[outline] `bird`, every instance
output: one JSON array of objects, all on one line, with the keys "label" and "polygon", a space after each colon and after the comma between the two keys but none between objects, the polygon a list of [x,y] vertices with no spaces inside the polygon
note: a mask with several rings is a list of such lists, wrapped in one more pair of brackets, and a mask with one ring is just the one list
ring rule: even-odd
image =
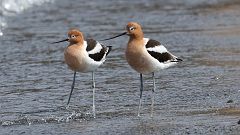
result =
[{"label": "bird", "polygon": [[92,109],[94,118],[96,117],[95,108],[95,72],[99,66],[103,64],[103,63],[106,59],[106,57],[112,49],[112,46],[105,46],[103,45],[99,42],[93,39],[88,39],[84,40],[84,36],[82,32],[78,29],[74,28],[75,29],[70,29],[68,32],[68,38],[66,39],[55,42],[52,44],[68,41],[69,43],[67,47],[65,48],[64,53],[64,58],[65,62],[72,71],[74,71],[73,79],[71,89],[68,100],[67,104],[67,108],[69,105],[72,93],[74,88],[76,75],[76,72],[86,73],[87,72],[91,72],[92,74],[92,80],[93,100]]},{"label": "bird", "polygon": [[151,102],[151,117],[153,116],[154,98],[154,93],[156,88],[155,81],[155,72],[162,70],[177,64],[178,62],[183,61],[183,60],[177,57],[168,51],[159,41],[149,38],[145,38],[140,24],[136,22],[129,22],[126,27],[126,31],[116,36],[115,36],[101,40],[102,41],[104,41],[116,38],[124,35],[128,35],[129,36],[129,40],[127,44],[127,47],[125,51],[125,56],[127,61],[130,66],[131,67],[140,74],[140,92],[138,110],[138,114],[136,115],[140,116],[141,105],[142,103],[143,81],[143,74],[152,74],[153,87],[152,91]]}]

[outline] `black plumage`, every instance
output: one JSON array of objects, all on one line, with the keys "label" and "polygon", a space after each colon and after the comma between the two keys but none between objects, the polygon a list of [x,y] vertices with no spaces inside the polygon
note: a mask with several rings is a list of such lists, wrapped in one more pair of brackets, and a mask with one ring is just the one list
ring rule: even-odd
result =
[{"label": "black plumage", "polygon": [[[177,62],[182,61],[181,59],[177,58],[166,50],[166,52],[157,52],[160,51],[155,48],[162,46],[164,49],[166,47],[163,47],[160,42],[152,39],[149,39],[145,46],[146,46],[147,49],[149,54],[156,59],[161,63],[163,63],[168,61],[173,62]],[[155,50],[157,51],[154,51]]]},{"label": "black plumage", "polygon": [[87,46],[86,50],[89,51],[93,50],[96,46],[97,45],[97,41],[93,39],[89,39],[85,40],[87,41]]},{"label": "black plumage", "polygon": [[[108,55],[111,50],[112,46],[107,46],[107,47],[101,44],[98,45],[101,45],[101,50],[98,52],[93,54],[89,54],[89,57],[95,61],[101,61],[106,53],[106,57]],[[92,50],[97,46],[98,42],[96,40],[92,39],[88,39],[86,40],[87,42],[87,47],[86,49],[88,52]]]},{"label": "black plumage", "polygon": [[149,54],[160,62],[162,63],[166,62],[170,60],[173,60],[174,59],[172,55],[167,52],[161,53],[156,52],[152,51],[148,51]]},{"label": "black plumage", "polygon": [[146,45],[146,48],[153,48],[153,47],[161,45],[162,44],[158,41],[151,39],[150,38]]}]

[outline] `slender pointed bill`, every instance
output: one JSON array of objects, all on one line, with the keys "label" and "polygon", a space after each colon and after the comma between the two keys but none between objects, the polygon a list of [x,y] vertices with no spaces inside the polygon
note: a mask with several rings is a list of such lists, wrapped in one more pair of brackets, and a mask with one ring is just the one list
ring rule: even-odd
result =
[{"label": "slender pointed bill", "polygon": [[53,44],[62,42],[69,41],[69,39],[66,39],[62,40],[55,42],[51,43]]},{"label": "slender pointed bill", "polygon": [[127,34],[127,32],[123,32],[125,33],[122,33],[116,36],[108,38],[101,40],[98,41],[104,41],[113,39]]}]

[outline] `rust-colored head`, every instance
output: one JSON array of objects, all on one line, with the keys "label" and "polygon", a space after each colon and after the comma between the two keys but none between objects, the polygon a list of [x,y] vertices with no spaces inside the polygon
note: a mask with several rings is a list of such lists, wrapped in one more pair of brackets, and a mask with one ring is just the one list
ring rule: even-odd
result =
[{"label": "rust-colored head", "polygon": [[127,32],[127,36],[128,35],[133,38],[143,38],[144,36],[141,26],[141,25],[135,22],[129,22],[126,27]]},{"label": "rust-colored head", "polygon": [[76,29],[73,29],[69,30],[68,34],[68,38],[69,40],[68,41],[72,44],[81,43],[82,44],[84,40],[84,37],[81,31],[80,33],[80,30]]},{"label": "rust-colored head", "polygon": [[144,37],[143,31],[142,30],[141,25],[135,22],[129,22],[126,27],[126,31],[118,35],[108,38],[101,40],[99,41],[104,41],[109,40],[125,35],[129,35],[130,37],[130,39],[143,39]]},{"label": "rust-colored head", "polygon": [[77,44],[78,43],[83,44],[84,40],[83,34],[79,31],[81,30],[75,29],[71,29],[71,31],[70,29],[68,33],[68,37],[69,38],[58,41],[52,43],[52,44],[59,43],[67,41],[70,42],[70,46],[72,44]]}]

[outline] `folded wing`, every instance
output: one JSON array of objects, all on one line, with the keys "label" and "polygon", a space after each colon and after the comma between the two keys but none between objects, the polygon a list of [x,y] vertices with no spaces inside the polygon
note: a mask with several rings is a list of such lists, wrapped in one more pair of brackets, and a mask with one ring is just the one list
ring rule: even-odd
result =
[{"label": "folded wing", "polygon": [[105,60],[105,58],[111,50],[111,46],[107,46],[107,47],[101,44],[95,40],[91,39],[87,39],[86,42],[87,42],[87,46],[86,50],[88,53],[90,58],[94,60],[95,61],[100,61]]},{"label": "folded wing", "polygon": [[146,38],[144,39],[145,41],[146,46],[145,44],[145,46],[149,54],[156,59],[161,63],[176,62],[183,61],[172,54],[162,45],[161,44],[161,43],[155,40]]}]

